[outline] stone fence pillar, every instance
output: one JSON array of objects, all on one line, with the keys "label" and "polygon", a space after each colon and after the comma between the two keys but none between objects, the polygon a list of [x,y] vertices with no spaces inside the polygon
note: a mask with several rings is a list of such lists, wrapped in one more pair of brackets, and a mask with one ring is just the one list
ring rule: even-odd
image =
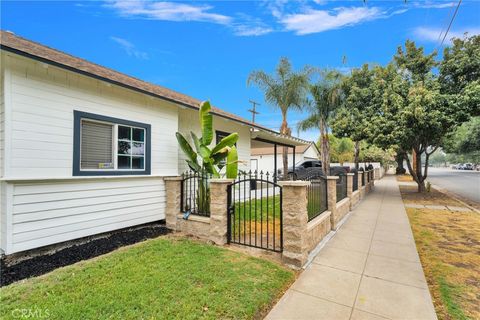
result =
[{"label": "stone fence pillar", "polygon": [[354,173],[347,173],[347,197],[351,199],[352,199],[353,187],[353,185]]},{"label": "stone fence pillar", "polygon": [[283,201],[282,205],[283,215],[283,245],[282,260],[287,264],[300,268],[307,262],[308,256],[307,230],[308,218],[307,206],[308,202],[307,195],[307,186],[311,183],[307,181],[282,181],[278,184],[282,186],[282,191]]},{"label": "stone fence pillar", "polygon": [[363,198],[365,194],[364,190],[362,186],[362,183],[364,171],[358,171],[357,177],[358,179],[358,189],[360,193],[360,199],[362,199]]},{"label": "stone fence pillar", "polygon": [[181,185],[182,177],[178,176],[173,177],[168,177],[164,178],[165,183],[166,195],[166,211],[165,215],[166,225],[167,228],[176,231],[177,229],[177,216],[181,211],[180,204],[181,206]]},{"label": "stone fence pillar", "polygon": [[223,245],[227,243],[228,212],[227,208],[228,198],[227,190],[227,186],[233,183],[234,179],[212,179],[210,182],[210,240],[218,245]]},{"label": "stone fence pillar", "polygon": [[337,180],[340,178],[337,176],[327,176],[327,201],[328,209],[331,213],[331,227],[334,231],[336,228],[335,218],[336,210],[336,204],[337,200],[336,193],[336,186]]}]

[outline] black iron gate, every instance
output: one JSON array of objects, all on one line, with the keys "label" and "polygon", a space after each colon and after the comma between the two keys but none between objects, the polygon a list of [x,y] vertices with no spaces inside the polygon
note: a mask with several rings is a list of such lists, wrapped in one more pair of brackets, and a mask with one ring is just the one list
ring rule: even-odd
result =
[{"label": "black iron gate", "polygon": [[258,173],[248,173],[240,174],[233,184],[228,186],[228,242],[272,251],[281,252],[283,248],[282,207],[282,187],[275,182],[276,178],[271,174],[262,172]]}]

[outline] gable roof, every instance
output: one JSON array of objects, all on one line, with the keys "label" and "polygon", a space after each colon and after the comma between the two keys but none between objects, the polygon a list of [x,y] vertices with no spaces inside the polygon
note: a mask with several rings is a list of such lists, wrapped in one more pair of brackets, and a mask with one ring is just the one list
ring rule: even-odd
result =
[{"label": "gable roof", "polygon": [[[20,37],[11,32],[0,30],[0,47],[1,49],[65,69],[104,81],[129,89],[182,105],[189,108],[198,110],[200,105],[201,101],[192,97],[158,85],[147,82],[114,70],[71,55],[30,40]],[[222,110],[212,105],[212,114],[241,123],[245,124],[251,127],[278,134],[278,132],[255,123],[231,113]],[[290,137],[300,141],[301,139]]]}]

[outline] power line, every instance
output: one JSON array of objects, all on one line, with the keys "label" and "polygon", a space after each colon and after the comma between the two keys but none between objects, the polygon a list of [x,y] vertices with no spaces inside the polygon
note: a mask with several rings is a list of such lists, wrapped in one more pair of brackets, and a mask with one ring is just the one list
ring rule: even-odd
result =
[{"label": "power line", "polygon": [[440,46],[443,46],[445,40],[451,27],[456,16],[459,8],[462,1],[463,0],[459,0],[459,1],[453,15],[451,20],[446,31],[444,35],[441,43]]}]

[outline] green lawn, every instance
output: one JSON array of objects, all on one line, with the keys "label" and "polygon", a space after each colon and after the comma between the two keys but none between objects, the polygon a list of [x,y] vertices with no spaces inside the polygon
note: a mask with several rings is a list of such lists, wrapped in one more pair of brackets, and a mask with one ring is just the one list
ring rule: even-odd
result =
[{"label": "green lawn", "polygon": [[265,195],[263,198],[259,198],[251,200],[247,200],[243,202],[235,202],[235,211],[237,215],[236,219],[242,221],[244,220],[249,221],[255,221],[255,218],[258,222],[262,221],[266,222],[267,218],[270,220],[274,217],[277,219],[280,219],[281,206],[280,205],[280,195],[273,196],[271,195],[267,198]]},{"label": "green lawn", "polygon": [[[235,214],[232,218],[231,223],[232,226],[231,231],[235,242],[245,243],[267,247],[267,241],[269,249],[280,249],[281,243],[281,215],[280,196],[269,195],[268,200],[266,196],[262,198],[249,200],[235,203]],[[255,237],[258,239],[255,244]],[[273,246],[275,241],[275,247]]]},{"label": "green lawn", "polygon": [[161,318],[192,319],[213,319],[224,318],[247,319],[262,315],[269,307],[293,281],[295,276],[294,272],[269,261],[263,260],[225,249],[188,240],[180,240],[165,237],[146,241],[130,247],[123,248],[106,255],[56,270],[46,275],[8,286],[0,289],[1,319],[11,319],[18,318],[18,310],[27,310],[38,315],[48,313],[48,319],[157,319]]}]

